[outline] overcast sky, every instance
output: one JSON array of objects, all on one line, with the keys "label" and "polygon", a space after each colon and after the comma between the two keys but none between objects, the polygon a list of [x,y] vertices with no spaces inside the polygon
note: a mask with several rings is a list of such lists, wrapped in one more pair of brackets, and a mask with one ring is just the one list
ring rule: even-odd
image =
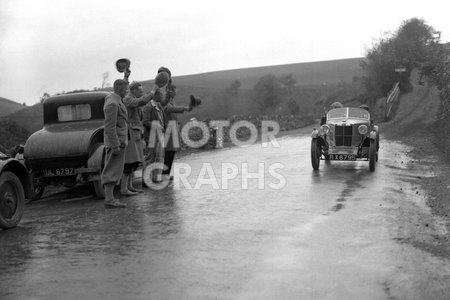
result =
[{"label": "overcast sky", "polygon": [[329,60],[364,56],[365,49],[369,47],[387,31],[395,31],[402,21],[414,17],[423,18],[428,24],[441,31],[443,41],[450,41],[450,20],[447,1],[386,1],[382,0],[362,1],[284,1],[247,1],[243,0],[209,1],[192,0],[186,1],[172,0],[168,1],[138,0],[117,1],[105,0],[0,0],[0,96],[29,105],[36,104],[45,91],[51,94],[78,89],[89,89],[102,86],[102,73],[109,72],[109,83],[123,76],[115,70],[114,63],[118,58],[126,57],[131,60],[132,80],[144,80],[153,78],[158,67],[163,65],[169,67],[175,76],[230,69],[314,61]]}]

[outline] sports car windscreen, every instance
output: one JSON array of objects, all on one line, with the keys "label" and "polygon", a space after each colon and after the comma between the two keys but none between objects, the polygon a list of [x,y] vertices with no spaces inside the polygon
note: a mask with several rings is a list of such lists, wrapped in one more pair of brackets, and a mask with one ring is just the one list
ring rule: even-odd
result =
[{"label": "sports car windscreen", "polygon": [[366,119],[366,120],[370,119],[370,115],[368,111],[360,108],[336,108],[338,109],[333,109],[329,111],[327,115],[327,119],[345,118],[349,118]]}]

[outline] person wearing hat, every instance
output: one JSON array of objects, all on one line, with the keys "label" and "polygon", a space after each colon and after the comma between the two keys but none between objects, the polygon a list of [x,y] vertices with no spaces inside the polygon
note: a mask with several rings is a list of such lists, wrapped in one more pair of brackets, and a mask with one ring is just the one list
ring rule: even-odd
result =
[{"label": "person wearing hat", "polygon": [[115,198],[113,193],[115,185],[119,184],[124,170],[125,154],[125,149],[128,143],[128,139],[127,110],[122,101],[126,94],[128,86],[127,82],[121,79],[117,79],[113,84],[114,92],[106,97],[103,110],[105,115],[104,126],[104,143],[106,152],[105,157],[105,165],[101,175],[101,179],[105,192],[105,208],[125,208],[126,204]]},{"label": "person wearing hat", "polygon": [[128,196],[135,195],[143,191],[133,186],[133,173],[144,160],[142,134],[144,129],[141,121],[142,115],[140,108],[150,102],[153,98],[155,93],[156,87],[149,93],[144,95],[144,92],[142,86],[139,82],[133,81],[129,86],[130,92],[123,100],[128,112],[128,122],[130,139],[125,151],[125,159],[124,172],[121,183],[121,194]]},{"label": "person wearing hat", "polygon": [[174,98],[176,94],[176,87],[172,83],[171,73],[169,69],[165,67],[160,67],[158,70],[158,74],[162,72],[166,72],[169,76],[169,81],[166,87],[166,95],[162,102],[162,106],[164,111],[165,117],[165,122],[166,132],[170,133],[169,139],[167,141],[165,148],[164,162],[165,168],[162,175],[170,176],[172,166],[176,153],[180,148],[181,143],[180,142],[179,125],[177,115],[192,110],[192,106],[176,106]]},{"label": "person wearing hat", "polygon": [[[144,172],[146,166],[156,163],[164,163],[164,143],[165,121],[165,117],[161,103],[165,96],[165,88],[168,83],[169,75],[165,72],[160,72],[155,79],[155,85],[156,87],[153,98],[150,102],[145,105],[143,109],[143,115],[144,137],[145,142],[148,152],[145,158],[145,163]],[[162,181],[161,175],[162,169],[152,170],[150,181],[157,183]],[[148,186],[145,182],[146,178],[143,177],[143,186]]]}]

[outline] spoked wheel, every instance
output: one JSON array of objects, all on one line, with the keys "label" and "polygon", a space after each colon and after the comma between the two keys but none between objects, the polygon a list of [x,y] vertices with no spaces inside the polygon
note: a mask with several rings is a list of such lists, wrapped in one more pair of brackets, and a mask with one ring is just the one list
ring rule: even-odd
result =
[{"label": "spoked wheel", "polygon": [[311,163],[314,170],[318,170],[320,165],[321,147],[321,146],[319,143],[318,139],[312,139],[311,144]]},{"label": "spoked wheel", "polygon": [[7,171],[0,174],[0,228],[7,229],[17,226],[23,214],[25,198],[24,190],[22,185],[20,181],[17,176],[13,173]]},{"label": "spoked wheel", "polygon": [[376,141],[371,140],[370,144],[369,153],[369,169],[371,172],[375,171],[375,166],[377,159],[377,145]]}]

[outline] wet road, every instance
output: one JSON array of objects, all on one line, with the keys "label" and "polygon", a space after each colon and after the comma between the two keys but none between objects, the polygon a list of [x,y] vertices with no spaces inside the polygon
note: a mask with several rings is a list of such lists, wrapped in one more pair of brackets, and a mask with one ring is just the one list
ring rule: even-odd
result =
[{"label": "wet road", "polygon": [[[425,205],[423,192],[417,189],[418,176],[433,176],[432,170],[412,166],[401,153],[404,147],[394,142],[382,142],[379,162],[375,173],[368,172],[368,162],[342,162],[322,163],[319,171],[312,171],[309,153],[310,141],[309,134],[279,139],[281,148],[263,147],[259,144],[246,148],[232,148],[194,154],[178,159],[177,163],[188,163],[192,172],[187,178],[192,188],[174,184],[161,191],[146,190],[143,194],[125,199],[129,207],[123,210],[105,210],[102,201],[84,198],[60,201],[50,200],[30,204],[18,228],[0,232],[0,299],[449,299],[450,263],[448,258],[432,255],[407,241],[420,233],[425,239],[433,234],[447,234],[441,220],[433,216]],[[264,163],[264,182],[249,178],[247,189],[243,189],[242,173],[246,165],[251,172],[256,172],[260,162]],[[239,168],[239,174],[224,186],[221,163],[233,163]],[[268,170],[276,162],[284,167],[276,171],[278,177]],[[206,178],[199,189],[195,189],[197,177]],[[280,189],[272,188],[284,182],[285,186]]]}]

